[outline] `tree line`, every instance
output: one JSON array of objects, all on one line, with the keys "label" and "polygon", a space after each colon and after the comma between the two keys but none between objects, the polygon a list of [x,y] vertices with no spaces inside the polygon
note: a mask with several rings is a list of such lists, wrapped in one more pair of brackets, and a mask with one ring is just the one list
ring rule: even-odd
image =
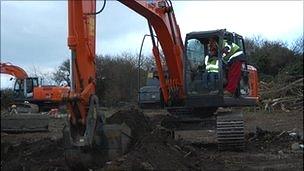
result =
[{"label": "tree line", "polygon": [[[99,97],[101,105],[106,106],[112,106],[122,102],[137,102],[138,92],[138,77],[139,79],[138,70],[138,55],[133,54],[129,53],[123,53],[116,56],[105,55],[107,56],[97,55],[95,59],[96,69],[96,95]],[[70,64],[69,60],[65,60],[58,68],[57,71],[53,73],[53,80],[58,84],[63,81],[66,82],[70,82],[69,77],[67,73],[69,73]],[[152,57],[146,56],[142,56],[140,71],[140,85],[145,85],[146,80],[147,76],[147,72],[154,64]]]},{"label": "tree line", "polygon": [[[246,50],[248,58],[248,63],[258,68],[259,76],[260,80],[265,81],[291,81],[303,77],[303,36],[301,36],[290,46],[280,41],[271,41],[259,37],[247,39],[245,41]],[[138,93],[138,54],[124,53],[112,56],[108,55],[96,55],[96,79],[97,87],[96,91],[97,95],[100,99],[101,105],[106,106],[114,106],[121,102],[136,102]],[[50,77],[55,82],[59,85],[62,81],[69,82],[69,60],[62,61],[62,63]],[[146,81],[147,71],[153,66],[154,60],[152,56],[144,56],[141,62],[140,74],[140,84],[144,85]],[[2,98],[7,99],[7,96],[2,95],[4,91],[1,91],[1,105],[2,103]]]},{"label": "tree line", "polygon": [[303,54],[304,44],[303,35],[293,42],[290,48],[289,46],[281,41],[270,41],[259,37],[250,39],[245,39],[245,44],[247,52],[248,60],[249,63],[254,65],[258,69],[259,75],[261,80],[267,81],[271,81],[281,76],[286,77],[286,76],[298,78],[303,76]]},{"label": "tree line", "polygon": [[[303,77],[303,36],[301,36],[289,46],[281,41],[272,41],[258,37],[247,39],[245,39],[246,52],[248,59],[248,63],[258,68],[260,81],[291,81]],[[123,53],[115,56],[108,56],[99,55],[96,57],[97,91],[96,91],[101,101],[102,105],[109,106],[115,105],[120,102],[137,102],[138,82],[138,54]],[[147,74],[147,70],[153,66],[154,60],[152,56],[143,58],[141,70],[141,85],[145,84]],[[64,81],[62,80],[68,81],[68,77],[64,77],[64,73],[68,72],[69,66],[69,61],[64,61],[61,66],[59,66],[57,71],[53,75],[53,79],[57,82]]]}]

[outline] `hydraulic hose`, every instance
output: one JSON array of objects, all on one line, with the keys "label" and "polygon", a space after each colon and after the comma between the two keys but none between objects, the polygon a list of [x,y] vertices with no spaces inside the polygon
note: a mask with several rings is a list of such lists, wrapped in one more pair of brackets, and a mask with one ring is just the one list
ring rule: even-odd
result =
[{"label": "hydraulic hose", "polygon": [[105,8],[106,4],[106,0],[104,0],[103,6],[102,7],[98,12],[92,13],[87,13],[87,15],[97,15],[101,13]]}]

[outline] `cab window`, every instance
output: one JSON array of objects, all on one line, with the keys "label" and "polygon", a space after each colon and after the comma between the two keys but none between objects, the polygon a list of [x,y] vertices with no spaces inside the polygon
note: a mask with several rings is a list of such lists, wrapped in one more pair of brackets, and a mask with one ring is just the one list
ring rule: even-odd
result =
[{"label": "cab window", "polygon": [[27,88],[26,89],[27,93],[31,93],[33,90],[33,80],[31,79],[26,79],[26,86]]},{"label": "cab window", "polygon": [[33,87],[38,87],[38,78],[34,78],[33,81]]},{"label": "cab window", "polygon": [[190,65],[190,69],[196,69],[197,67],[198,66],[203,64],[204,62],[204,57],[205,55],[204,48],[201,42],[197,39],[189,39],[187,42],[187,58]]},{"label": "cab window", "polygon": [[14,90],[19,91],[23,90],[23,80],[18,79],[17,78],[14,86]]}]

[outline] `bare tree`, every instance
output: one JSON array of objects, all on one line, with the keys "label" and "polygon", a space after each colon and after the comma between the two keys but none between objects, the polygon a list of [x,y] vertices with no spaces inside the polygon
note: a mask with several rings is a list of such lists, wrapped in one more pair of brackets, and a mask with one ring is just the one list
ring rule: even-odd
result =
[{"label": "bare tree", "polygon": [[52,77],[52,72],[44,71],[39,67],[37,66],[32,66],[29,70],[29,75],[33,77],[38,77],[42,84],[45,85],[54,85],[55,83]]},{"label": "bare tree", "polygon": [[70,77],[69,79],[70,71],[70,60],[68,59],[62,62],[62,63],[57,69],[53,74],[52,72],[52,78],[57,84],[58,85],[62,83],[62,82],[66,82],[69,86],[70,84]]},{"label": "bare tree", "polygon": [[302,34],[301,36],[300,36],[293,42],[292,47],[292,51],[296,53],[295,54],[303,56],[304,46],[304,39]]}]

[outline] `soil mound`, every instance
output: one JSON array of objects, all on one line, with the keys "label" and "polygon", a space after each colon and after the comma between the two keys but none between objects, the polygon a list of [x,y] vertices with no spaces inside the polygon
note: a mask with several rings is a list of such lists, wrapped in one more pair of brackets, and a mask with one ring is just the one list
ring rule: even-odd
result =
[{"label": "soil mound", "polygon": [[28,142],[24,141],[17,145],[13,145],[9,143],[1,143],[1,170],[38,170],[36,171],[43,170],[68,170],[67,166],[66,166],[63,154],[63,148],[62,143],[63,145],[62,139],[53,141],[50,139],[44,139],[34,142]]},{"label": "soil mound", "polygon": [[131,144],[134,144],[141,138],[145,135],[152,131],[152,125],[148,117],[147,117],[141,112],[136,109],[132,109],[130,110],[121,110],[115,113],[109,118],[106,119],[107,124],[120,124],[124,123],[130,127],[132,136],[132,140]]},{"label": "soil mound", "polygon": [[186,149],[182,146],[178,145],[178,142],[173,140],[172,137],[171,132],[165,129],[161,128],[155,128],[152,132],[141,139],[136,144],[133,150],[128,153],[120,158],[113,161],[105,167],[105,170],[119,169],[124,170],[193,170],[197,169],[194,163],[190,157],[190,151]]}]

